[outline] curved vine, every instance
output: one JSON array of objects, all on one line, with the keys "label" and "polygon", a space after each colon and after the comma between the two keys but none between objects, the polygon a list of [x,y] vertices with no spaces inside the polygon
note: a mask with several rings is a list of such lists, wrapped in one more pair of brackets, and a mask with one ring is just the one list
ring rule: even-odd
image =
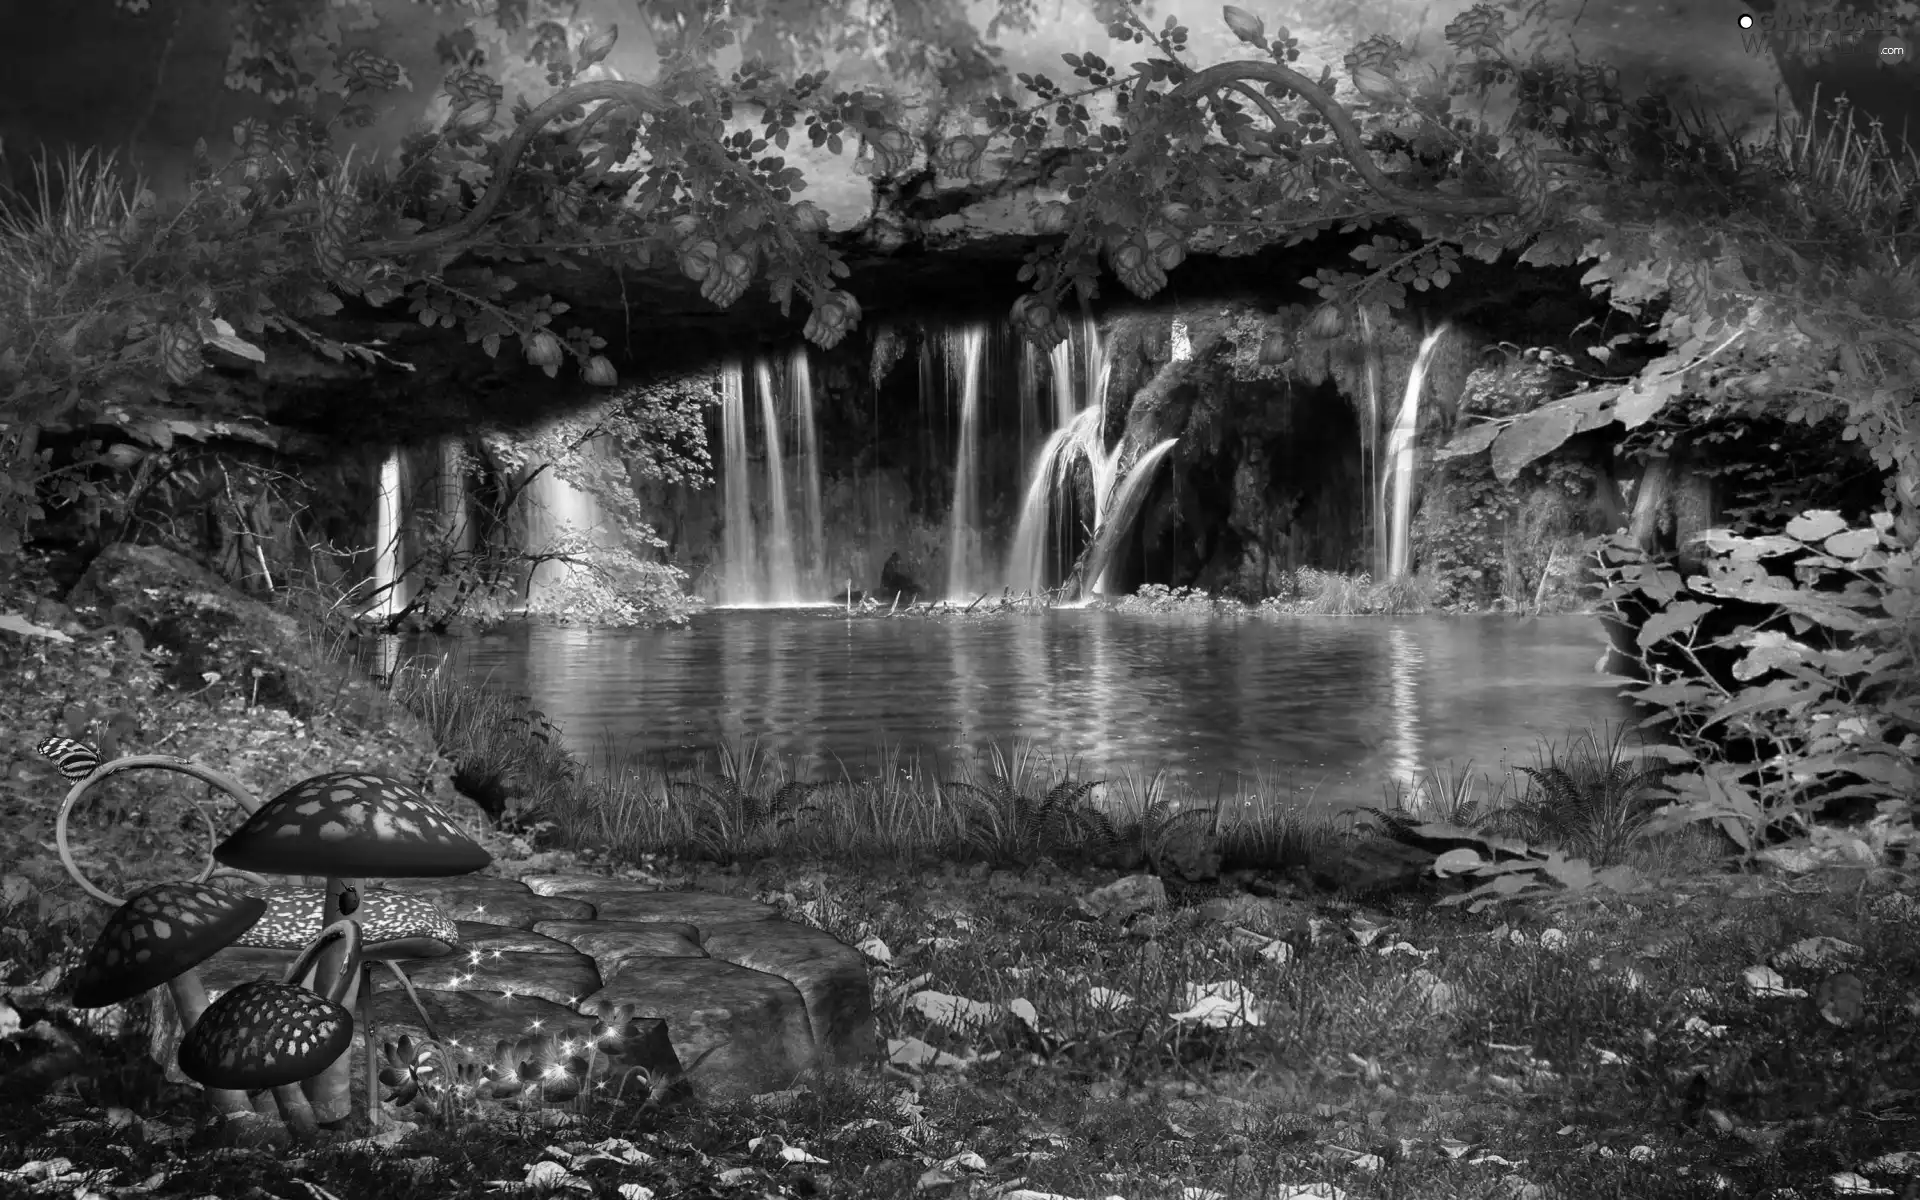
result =
[{"label": "curved vine", "polygon": [[[250,816],[261,807],[261,802],[237,780],[204,764],[164,755],[133,755],[103,763],[90,774],[72,785],[59,810],[55,825],[56,847],[62,864],[79,887],[94,899],[115,907],[125,904],[125,897],[115,897],[91,881],[80,867],[72,853],[68,833],[70,815],[81,799],[97,784],[120,772],[144,768],[154,768],[186,774],[225,792]],[[256,874],[217,866],[212,854],[219,837],[211,815],[197,803],[193,808],[201,818],[210,837],[205,866],[192,882],[203,883],[217,874],[242,878],[264,886],[265,880]]]}]

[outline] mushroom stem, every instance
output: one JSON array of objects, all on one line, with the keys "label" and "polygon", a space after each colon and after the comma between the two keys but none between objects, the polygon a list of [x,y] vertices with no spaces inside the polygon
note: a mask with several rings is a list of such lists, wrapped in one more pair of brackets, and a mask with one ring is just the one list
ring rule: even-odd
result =
[{"label": "mushroom stem", "polygon": [[369,1129],[377,1131],[384,1126],[384,1113],[380,1103],[376,1037],[377,1028],[373,1010],[373,995],[372,964],[369,960],[363,967],[360,985],[361,1033],[364,1041],[365,1085]]},{"label": "mushroom stem", "polygon": [[[303,986],[351,1010],[360,957],[360,925],[351,918],[330,920],[285,973],[283,982]],[[350,1114],[350,1099],[344,1095],[350,1081],[342,1080],[337,1086],[333,1104],[329,1104],[322,1089],[327,1079],[343,1064],[350,1068],[351,1045],[336,1062],[303,1083],[274,1089],[291,1128],[296,1120],[332,1122]],[[328,970],[328,959],[340,962],[354,969],[349,976],[338,967]],[[329,889],[328,909],[334,907],[337,893]],[[298,1094],[298,1101],[291,1100],[287,1092]]]},{"label": "mushroom stem", "polygon": [[315,1111],[311,1106],[300,1084],[288,1084],[271,1088],[272,1094],[277,1102],[282,1118],[293,1135],[303,1141],[311,1141],[318,1136],[318,1124]]},{"label": "mushroom stem", "polygon": [[[314,963],[316,989],[352,1012],[359,992],[362,959],[359,936],[322,945]],[[303,1084],[318,1121],[331,1123],[351,1116],[351,1047],[332,1064]],[[353,924],[357,933],[358,893],[353,879],[331,876],[326,880],[322,918],[324,928],[343,921]],[[350,903],[342,903],[347,896],[354,897]]]},{"label": "mushroom stem", "polygon": [[[203,982],[194,970],[189,969],[169,980],[166,985],[183,1038],[201,1018],[208,1004],[208,999]],[[244,1091],[220,1088],[204,1088],[206,1094],[217,1110],[223,1114],[230,1115],[254,1111]]]}]

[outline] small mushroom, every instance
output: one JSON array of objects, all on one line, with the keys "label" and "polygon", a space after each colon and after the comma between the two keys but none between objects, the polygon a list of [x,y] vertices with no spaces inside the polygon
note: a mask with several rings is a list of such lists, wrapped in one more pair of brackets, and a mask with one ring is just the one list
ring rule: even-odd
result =
[{"label": "small mushroom", "polygon": [[180,1047],[179,1064],[184,1073],[209,1088],[242,1089],[272,1088],[281,1102],[289,1128],[301,1139],[311,1139],[317,1132],[316,1116],[297,1085],[343,1057],[352,1040],[352,1013],[335,1001],[298,986],[257,979],[233,988],[211,1004]]},{"label": "small mushroom", "polygon": [[[492,857],[457,828],[445,813],[405,783],[377,774],[336,771],[302,780],[262,805],[213,852],[224,866],[260,873],[326,877],[323,921],[357,920],[361,899],[356,880],[367,877],[443,877],[470,873],[486,866]],[[350,1065],[344,1057],[311,1085],[310,1096],[323,1120],[337,1120],[349,1114]],[[351,1008],[359,984],[362,958],[335,948],[317,960],[316,978],[326,981],[344,979],[348,990],[341,1002]],[[380,1115],[375,1107],[368,1119],[377,1123]]]},{"label": "small mushroom", "polygon": [[[265,900],[194,883],[172,882],[152,886],[133,895],[114,912],[75,974],[72,1004],[77,1008],[99,1008],[129,1000],[154,987],[166,985],[184,1034],[191,1036],[209,1007],[205,988],[194,968],[251,928],[268,909]],[[231,1115],[252,1111],[244,1092],[209,1086],[208,1096],[221,1112]]]},{"label": "small mushroom", "polygon": [[[363,938],[360,955],[367,971],[359,986],[361,1028],[366,1047],[368,1113],[377,1125],[380,1113],[377,1074],[376,1026],[372,1010],[371,964],[383,961],[399,980],[415,1006],[431,1039],[440,1040],[433,1024],[399,962],[406,959],[439,957],[452,952],[460,943],[457,924],[427,898],[371,888],[361,895],[361,903],[353,915]],[[234,944],[246,947],[293,949],[309,946],[322,930],[326,894],[318,889],[287,886],[269,886],[254,889],[268,904],[267,914]],[[324,984],[317,979],[288,981]]]}]

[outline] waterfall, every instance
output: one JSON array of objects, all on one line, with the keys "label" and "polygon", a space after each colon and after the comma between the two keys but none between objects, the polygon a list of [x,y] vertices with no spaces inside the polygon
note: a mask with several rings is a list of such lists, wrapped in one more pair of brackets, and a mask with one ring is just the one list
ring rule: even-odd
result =
[{"label": "waterfall", "polygon": [[770,526],[766,549],[767,575],[766,602],[795,604],[801,599],[793,543],[782,446],[770,364],[764,357],[756,358],[755,369],[765,433]]},{"label": "waterfall", "polygon": [[1073,346],[1070,339],[1065,339],[1055,346],[1050,353],[1052,388],[1055,404],[1055,428],[1062,429],[1071,423],[1073,416],[1080,406],[1075,394],[1072,362]]},{"label": "waterfall", "polygon": [[1092,578],[1094,591],[1104,583],[1104,566],[1119,538],[1134,521],[1153,467],[1169,452],[1178,439],[1169,439],[1153,446],[1124,475],[1120,467],[1125,443],[1108,450],[1101,444],[1102,412],[1099,406],[1088,406],[1048,439],[1033,467],[1023,501],[1010,562],[1010,585],[1019,590],[1045,588],[1045,532],[1055,493],[1068,485],[1075,462],[1085,459],[1092,474],[1094,543],[1087,555],[1085,576]]},{"label": "waterfall", "polygon": [[1400,410],[1387,442],[1387,458],[1393,492],[1388,547],[1388,578],[1400,578],[1406,574],[1409,557],[1409,534],[1414,467],[1414,442],[1418,427],[1420,401],[1433,355],[1445,330],[1444,324],[1427,335],[1420,346],[1409,374]]},{"label": "waterfall", "polygon": [[1008,565],[1008,585],[1017,593],[1044,591],[1046,587],[1047,518],[1052,510],[1051,496],[1062,469],[1066,447],[1074,432],[1070,425],[1062,425],[1049,436],[1030,469]]},{"label": "waterfall", "polygon": [[1018,386],[1019,406],[1019,460],[1024,464],[1028,462],[1036,442],[1043,440],[1042,429],[1044,415],[1041,409],[1040,371],[1037,353],[1031,341],[1022,337],[1017,339],[1019,358]]},{"label": "waterfall", "polygon": [[762,570],[752,522],[750,468],[747,448],[744,373],[738,360],[725,363],[721,375],[724,491],[723,562],[723,595],[729,603],[747,603],[755,599],[762,584]]},{"label": "waterfall", "polygon": [[960,435],[955,459],[954,490],[949,526],[947,593],[951,597],[973,596],[985,587],[981,545],[980,452],[981,380],[985,335],[985,326],[974,325],[948,336],[948,356],[961,402]]},{"label": "waterfall", "polygon": [[1077,327],[1081,363],[1080,390],[1074,388],[1074,340],[1070,337],[1055,345],[1050,352],[1055,427],[1029,469],[1008,567],[1008,585],[1017,591],[1046,589],[1048,519],[1056,513],[1064,520],[1069,509],[1052,505],[1054,489],[1065,486],[1077,455],[1086,459],[1094,475],[1094,530],[1099,530],[1118,463],[1119,448],[1109,454],[1102,444],[1105,393],[1110,370],[1098,329],[1090,315],[1082,312]]},{"label": "waterfall", "polygon": [[823,524],[821,468],[809,353],[803,343],[794,349],[790,361],[790,383],[793,405],[798,423],[802,454],[804,516],[807,524],[808,539],[804,575],[809,586],[817,589],[827,567]]},{"label": "waterfall", "polygon": [[[591,496],[559,477],[552,462],[536,467],[523,493],[524,550],[535,556],[552,554],[574,556],[605,543],[597,505]],[[555,600],[557,591],[579,570],[575,563],[552,559],[536,563],[527,580],[527,602],[531,608]],[[580,449],[583,456],[596,452],[591,442]]]},{"label": "waterfall", "polygon": [[1097,593],[1104,591],[1107,567],[1121,539],[1131,528],[1144,501],[1154,466],[1172,450],[1179,439],[1173,438],[1158,443],[1139,458],[1118,484],[1087,560],[1085,575],[1093,580],[1091,590]]},{"label": "waterfall", "polygon": [[1365,491],[1364,505],[1371,542],[1372,569],[1378,578],[1386,575],[1387,539],[1383,506],[1381,500],[1385,480],[1379,475],[1378,457],[1379,414],[1380,410],[1378,353],[1371,319],[1367,309],[1358,309],[1366,387],[1365,395],[1366,409],[1361,447],[1361,474]]},{"label": "waterfall", "polygon": [[402,609],[400,547],[402,505],[404,500],[400,454],[396,448],[387,454],[380,467],[375,516],[376,536],[373,586],[374,594],[373,602],[363,615],[377,621],[386,621]]}]

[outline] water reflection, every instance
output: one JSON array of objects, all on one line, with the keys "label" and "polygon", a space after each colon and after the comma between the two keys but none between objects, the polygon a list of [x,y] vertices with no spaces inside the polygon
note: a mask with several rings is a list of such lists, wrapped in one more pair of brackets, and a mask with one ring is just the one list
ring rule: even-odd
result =
[{"label": "water reflection", "polygon": [[1590,671],[1598,634],[1587,618],[1238,621],[1089,612],[960,621],[846,619],[832,610],[705,613],[684,630],[641,631],[523,628],[415,649],[450,653],[460,666],[505,690],[521,692],[560,725],[571,747],[595,755],[608,743],[626,755],[681,763],[751,737],[820,778],[836,774],[841,759],[858,772],[883,741],[910,751],[946,753],[1028,740],[1060,761],[1072,755],[1091,778],[1165,768],[1198,784],[1264,777],[1335,802],[1377,802],[1388,780],[1411,782],[1427,767],[1472,760],[1480,770],[1531,762],[1539,739],[1625,716],[1619,702]]}]

